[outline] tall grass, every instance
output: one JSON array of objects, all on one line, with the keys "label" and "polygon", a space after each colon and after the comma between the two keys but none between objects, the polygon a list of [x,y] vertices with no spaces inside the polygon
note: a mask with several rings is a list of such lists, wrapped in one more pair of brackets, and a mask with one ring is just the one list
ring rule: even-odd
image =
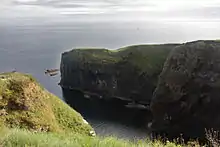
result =
[{"label": "tall grass", "polygon": [[136,142],[132,142],[127,140],[118,139],[115,137],[90,137],[85,135],[77,134],[71,134],[67,135],[63,134],[47,133],[34,133],[26,130],[14,129],[1,129],[0,136],[0,146],[7,147],[60,147],[181,147],[181,145],[177,145],[174,143],[166,142],[168,143],[164,144],[159,141],[155,141],[153,142],[147,139],[145,140],[141,140]]}]

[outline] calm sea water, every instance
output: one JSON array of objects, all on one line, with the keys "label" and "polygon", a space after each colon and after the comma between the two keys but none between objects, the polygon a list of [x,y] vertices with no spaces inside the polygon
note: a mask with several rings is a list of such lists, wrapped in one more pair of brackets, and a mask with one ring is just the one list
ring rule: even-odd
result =
[{"label": "calm sea water", "polygon": [[[61,53],[70,49],[80,47],[97,47],[115,49],[124,46],[136,44],[157,43],[175,43],[201,39],[216,39],[220,38],[220,23],[214,22],[148,22],[100,23],[84,23],[74,22],[76,23],[57,25],[56,24],[50,25],[11,25],[9,26],[0,24],[0,72],[10,71],[14,69],[18,71],[32,74],[43,86],[51,92],[62,98],[62,93],[57,84],[59,81],[60,76],[54,77],[48,77],[44,75],[44,70],[48,68],[59,68]],[[115,122],[111,122],[103,120],[89,119],[88,121],[94,126],[98,134],[103,135],[116,135],[123,138],[125,137],[134,138],[144,138],[147,134],[140,130]]]}]

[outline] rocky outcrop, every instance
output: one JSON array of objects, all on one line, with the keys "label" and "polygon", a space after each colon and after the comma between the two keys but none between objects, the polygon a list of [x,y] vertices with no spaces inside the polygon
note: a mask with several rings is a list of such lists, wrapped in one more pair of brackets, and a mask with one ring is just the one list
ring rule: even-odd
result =
[{"label": "rocky outcrop", "polygon": [[132,99],[133,100],[140,100],[144,101],[149,102],[158,80],[158,76],[162,70],[163,65],[170,51],[174,47],[178,44],[168,44],[164,45],[145,45],[133,46],[120,49],[116,50],[98,49],[75,49],[69,52],[62,53],[61,67],[60,65],[61,77],[60,85],[63,87],[70,87],[86,92],[92,93],[98,96],[98,97],[109,98],[115,97]]},{"label": "rocky outcrop", "polygon": [[68,133],[77,133],[81,134],[94,135],[94,132],[90,125],[84,121],[83,117],[57,97],[50,93],[45,89],[38,84],[30,75],[14,72],[12,73],[1,73],[0,76],[0,126],[4,126],[10,128],[19,128],[26,129],[30,130],[34,132],[45,132]]},{"label": "rocky outcrop", "polygon": [[165,63],[164,67],[159,79],[159,82],[155,91],[153,97],[151,104],[151,110],[153,114],[154,118],[154,122],[152,126],[153,129],[160,131],[162,130],[173,135],[178,135],[181,133],[191,136],[198,137],[205,134],[204,132],[204,128],[213,128],[216,130],[220,130],[220,114],[218,113],[220,106],[220,41],[197,41],[180,45],[173,50]]}]

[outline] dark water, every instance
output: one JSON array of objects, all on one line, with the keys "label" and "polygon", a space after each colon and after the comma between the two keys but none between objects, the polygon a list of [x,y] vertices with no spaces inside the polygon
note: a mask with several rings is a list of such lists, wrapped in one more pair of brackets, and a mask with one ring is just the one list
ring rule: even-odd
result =
[{"label": "dark water", "polygon": [[[44,70],[47,68],[59,68],[60,58],[61,53],[72,48],[81,47],[101,47],[113,49],[134,44],[159,43],[175,43],[201,39],[215,39],[220,38],[220,23],[214,22],[196,22],[192,23],[188,22],[147,22],[101,23],[82,23],[76,22],[71,24],[36,26],[18,25],[20,26],[12,25],[8,26],[0,24],[0,72],[10,71],[14,69],[18,71],[32,74],[46,88],[51,92],[62,98],[62,92],[57,84],[59,81],[60,76],[54,77],[48,77],[44,75]],[[93,125],[99,135],[116,135],[120,137],[139,138],[144,138],[148,134],[142,129],[137,129],[119,121],[107,120],[90,116],[87,119],[84,113],[86,119]]]},{"label": "dark water", "polygon": [[95,98],[88,99],[84,97],[82,93],[77,91],[71,90],[63,89],[63,96],[66,102],[76,110],[82,114],[92,125],[95,128],[99,135],[103,136],[110,135],[117,136],[123,138],[136,139],[140,139],[140,138],[144,139],[149,131],[146,128],[146,122],[151,120],[152,118],[150,113],[148,110],[142,109],[127,108],[124,103],[121,102],[115,99],[107,100],[102,100]]}]

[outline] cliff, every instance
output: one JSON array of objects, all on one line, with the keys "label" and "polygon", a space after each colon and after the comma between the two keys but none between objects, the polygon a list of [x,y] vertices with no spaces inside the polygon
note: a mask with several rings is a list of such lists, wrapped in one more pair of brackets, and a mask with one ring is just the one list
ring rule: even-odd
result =
[{"label": "cliff", "polygon": [[71,51],[63,53],[62,56],[60,68],[61,74],[61,79],[60,84],[63,88],[67,87],[71,87],[84,92],[88,92],[96,95],[99,97],[109,98],[116,97],[125,98],[135,100],[140,100],[149,103],[151,99],[154,90],[158,81],[158,76],[161,72],[165,61],[169,53],[173,47],[177,46],[177,44],[166,44],[162,45],[140,45],[127,47],[116,50],[100,49],[74,49]]},{"label": "cliff", "polygon": [[186,43],[175,48],[170,55],[164,65],[156,90],[155,90],[151,105],[151,110],[153,113],[154,118],[154,122],[152,126],[155,130],[163,130],[174,135],[178,135],[182,132],[185,136],[192,137],[204,137],[205,133],[205,128],[208,129],[220,130],[220,114],[218,113],[220,106],[220,41],[196,41],[192,42]]},{"label": "cliff", "polygon": [[93,129],[83,120],[82,116],[71,108],[57,97],[50,93],[45,89],[38,84],[30,75],[14,72],[12,73],[4,73],[0,74],[0,125],[9,128],[18,128],[27,129],[36,132],[48,132],[65,133],[72,132],[89,135]]}]

